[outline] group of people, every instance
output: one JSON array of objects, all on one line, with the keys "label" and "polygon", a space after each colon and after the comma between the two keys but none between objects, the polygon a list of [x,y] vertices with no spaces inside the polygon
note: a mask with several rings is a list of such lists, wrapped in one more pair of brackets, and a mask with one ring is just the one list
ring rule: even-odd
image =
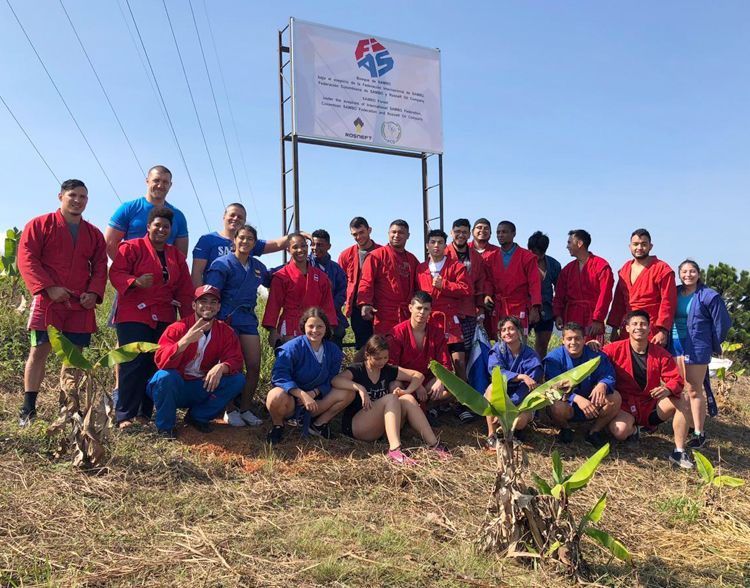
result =
[{"label": "group of people", "polygon": [[[266,329],[276,356],[266,406],[273,425],[266,438],[272,445],[283,440],[285,425],[293,420],[305,433],[334,438],[328,423],[341,413],[343,433],[362,440],[388,439],[389,457],[400,463],[414,463],[401,449],[400,430],[407,421],[439,458],[451,457],[432,430],[443,412],[455,410],[462,423],[473,419],[428,368],[435,360],[464,380],[473,380],[466,364],[488,338],[495,340],[478,381],[485,382],[496,367],[507,377],[510,399],[517,404],[540,383],[598,356],[600,366],[567,397],[547,408],[562,444],[572,441],[572,427],[587,422],[586,441],[600,448],[606,428],[616,440],[637,444],[640,431],[673,420],[675,448],[668,460],[682,467],[693,467],[685,448],[704,445],[707,404],[707,365],[727,334],[731,321],[721,296],[701,283],[699,266],[689,259],[679,266],[680,287],[670,266],[652,255],[651,235],[643,228],[631,233],[631,259],[619,270],[617,286],[609,263],[590,252],[591,236],[584,230],[569,231],[567,247],[574,260],[565,266],[546,254],[550,240],[541,231],[531,235],[526,249],[516,243],[516,225],[506,220],[495,228],[498,245],[490,243],[493,228],[487,219],[454,221],[449,236],[440,229],[428,232],[424,262],[405,249],[410,236],[408,222],[398,219],[389,224],[387,245],[376,244],[367,219],[357,216],[349,224],[354,243],[333,262],[330,236],[324,229],[261,241],[240,203],[229,204],[224,213],[222,230],[201,236],[193,250],[192,269],[187,266],[188,232],[185,215],[165,200],[173,182],[170,170],[157,165],[146,175],[147,195],[122,205],[113,216],[104,234],[82,218],[89,197],[85,184],[71,179],[61,185],[59,210],[30,220],[20,236],[18,268],[33,297],[28,325],[32,344],[24,376],[25,393],[19,424],[26,427],[36,416],[36,401],[51,346],[45,328],[53,325],[81,349],[96,331],[95,307],[103,302],[107,276],[118,294],[110,316],[120,345],[138,341],[159,343],[159,349],[119,366],[114,400],[119,428],[137,427],[153,420],[161,436],[176,438],[176,410],[187,407],[186,422],[205,433],[220,415],[230,426],[259,426],[264,420],[250,410],[258,384],[261,358],[260,326]],[[342,372],[342,343],[350,325],[358,352]],[[286,248],[291,261],[271,270],[257,258]],[[261,321],[255,313],[259,286],[271,288]],[[553,327],[561,330],[563,345],[547,354]],[[488,448],[497,444],[497,423],[488,418]],[[519,438],[534,416],[524,413],[514,427]],[[535,331],[535,349],[525,344],[530,330]],[[605,345],[606,326],[611,327],[610,343]]]}]

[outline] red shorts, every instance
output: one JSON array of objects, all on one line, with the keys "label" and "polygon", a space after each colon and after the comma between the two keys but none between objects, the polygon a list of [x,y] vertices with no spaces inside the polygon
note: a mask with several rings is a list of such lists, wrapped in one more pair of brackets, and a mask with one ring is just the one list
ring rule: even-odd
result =
[{"label": "red shorts", "polygon": [[93,333],[97,331],[95,311],[83,309],[76,303],[69,305],[65,303],[55,303],[36,294],[31,302],[29,320],[27,328],[31,330],[46,331],[47,326],[51,325],[61,331],[73,333]]},{"label": "red shorts", "polygon": [[656,428],[650,421],[650,415],[655,410],[659,400],[648,396],[631,396],[629,397],[623,397],[622,405],[621,409],[632,414],[635,420],[635,424],[640,427],[651,429]]}]

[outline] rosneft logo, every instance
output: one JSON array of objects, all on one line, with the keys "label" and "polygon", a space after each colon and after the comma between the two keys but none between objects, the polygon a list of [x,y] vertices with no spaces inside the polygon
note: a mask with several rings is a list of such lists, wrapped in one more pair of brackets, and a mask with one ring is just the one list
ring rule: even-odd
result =
[{"label": "rosneft logo", "polygon": [[356,133],[349,132],[345,133],[345,137],[355,139],[363,140],[368,141],[372,141],[373,137],[372,135],[362,134],[362,131],[365,125],[365,123],[358,116],[352,123]]},{"label": "rosneft logo", "polygon": [[355,51],[355,56],[358,66],[367,70],[372,78],[381,77],[394,68],[394,61],[384,46],[374,38],[360,40]]}]

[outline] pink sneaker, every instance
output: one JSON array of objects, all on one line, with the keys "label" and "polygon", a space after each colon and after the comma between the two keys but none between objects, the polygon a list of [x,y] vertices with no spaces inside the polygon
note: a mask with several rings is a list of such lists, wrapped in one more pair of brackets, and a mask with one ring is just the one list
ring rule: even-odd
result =
[{"label": "pink sneaker", "polygon": [[387,457],[392,460],[398,463],[411,466],[417,466],[417,461],[411,458],[406,455],[401,451],[401,447],[388,451]]},{"label": "pink sneaker", "polygon": [[445,448],[438,444],[430,448],[430,450],[434,451],[439,459],[443,460],[447,460],[452,458],[452,454]]}]

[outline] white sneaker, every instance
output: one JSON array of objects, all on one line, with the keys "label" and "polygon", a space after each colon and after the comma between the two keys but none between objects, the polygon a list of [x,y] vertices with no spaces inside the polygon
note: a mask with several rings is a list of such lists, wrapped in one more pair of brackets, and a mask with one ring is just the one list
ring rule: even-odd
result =
[{"label": "white sneaker", "polygon": [[262,425],[264,421],[256,416],[250,409],[238,414],[241,418],[247,425],[252,426],[257,426]]},{"label": "white sneaker", "polygon": [[240,415],[239,411],[235,410],[230,412],[225,412],[223,420],[231,426],[236,427],[245,427],[245,422]]}]

